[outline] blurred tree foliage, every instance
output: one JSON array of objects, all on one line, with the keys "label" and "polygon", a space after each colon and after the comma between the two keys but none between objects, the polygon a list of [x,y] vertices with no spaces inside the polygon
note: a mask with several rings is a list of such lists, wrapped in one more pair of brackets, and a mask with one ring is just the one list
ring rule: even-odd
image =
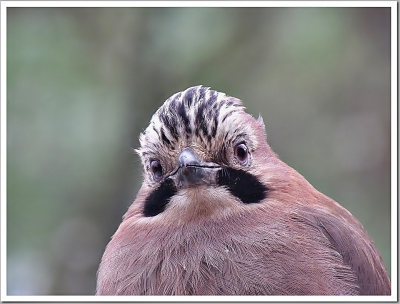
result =
[{"label": "blurred tree foliage", "polygon": [[202,84],[242,99],[251,114],[264,116],[269,143],[282,159],[301,173],[318,189],[343,205],[358,218],[375,241],[389,270],[390,264],[390,8],[7,8],[7,291],[9,295],[72,294],[93,294],[95,290],[96,272],[103,250],[135,196],[141,181],[141,163],[131,149],[138,146],[138,135],[147,125],[153,112],[172,94],[193,85]]}]

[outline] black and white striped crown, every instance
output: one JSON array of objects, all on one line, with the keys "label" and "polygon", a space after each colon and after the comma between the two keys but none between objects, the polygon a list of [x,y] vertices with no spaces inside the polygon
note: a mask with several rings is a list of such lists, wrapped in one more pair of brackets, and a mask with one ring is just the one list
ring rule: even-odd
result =
[{"label": "black and white striped crown", "polygon": [[208,87],[198,86],[194,86],[173,95],[165,101],[163,105],[156,111],[144,133],[141,134],[140,139],[141,148],[136,151],[141,155],[144,155],[148,149],[156,151],[163,147],[174,149],[179,141],[196,142],[202,142],[207,146],[211,145],[214,139],[224,136],[223,140],[229,140],[226,136],[230,129],[236,127],[226,123],[227,119],[236,113],[243,111],[244,107],[239,99],[227,95],[223,93],[212,90]]}]

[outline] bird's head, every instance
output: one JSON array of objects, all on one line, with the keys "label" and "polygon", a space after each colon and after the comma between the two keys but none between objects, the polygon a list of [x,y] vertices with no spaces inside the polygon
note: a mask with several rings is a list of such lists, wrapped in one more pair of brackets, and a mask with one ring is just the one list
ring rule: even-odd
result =
[{"label": "bird's head", "polygon": [[268,175],[261,169],[266,167],[266,160],[276,158],[266,141],[266,135],[263,121],[261,117],[257,119],[245,112],[242,102],[238,99],[202,86],[195,86],[171,96],[154,114],[148,127],[140,136],[140,148],[135,151],[140,155],[144,170],[144,183],[137,199],[143,218],[161,216],[174,219],[194,218],[224,213],[224,211],[243,208],[247,205],[261,203],[268,194]]}]

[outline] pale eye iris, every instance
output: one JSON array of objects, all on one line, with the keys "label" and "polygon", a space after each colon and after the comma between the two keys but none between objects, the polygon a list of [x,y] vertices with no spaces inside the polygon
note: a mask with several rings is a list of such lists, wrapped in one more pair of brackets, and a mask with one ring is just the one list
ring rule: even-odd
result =
[{"label": "pale eye iris", "polygon": [[247,163],[248,157],[248,150],[247,146],[243,143],[236,145],[234,149],[234,153],[237,159],[241,165],[245,165]]},{"label": "pale eye iris", "polygon": [[161,164],[160,161],[156,160],[152,160],[150,164],[151,170],[153,174],[155,180],[157,181],[161,180],[163,173],[163,169]]}]

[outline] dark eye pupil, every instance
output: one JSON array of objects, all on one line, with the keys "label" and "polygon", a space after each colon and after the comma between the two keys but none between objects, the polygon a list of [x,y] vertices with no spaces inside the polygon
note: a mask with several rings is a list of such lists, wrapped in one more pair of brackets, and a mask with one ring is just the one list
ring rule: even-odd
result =
[{"label": "dark eye pupil", "polygon": [[239,162],[243,163],[246,162],[248,156],[248,152],[247,148],[245,144],[238,144],[235,148],[235,155],[239,161]]},{"label": "dark eye pupil", "polygon": [[161,178],[163,173],[163,169],[160,162],[158,160],[155,160],[151,161],[151,171],[152,171],[154,176],[156,179],[160,179]]}]

